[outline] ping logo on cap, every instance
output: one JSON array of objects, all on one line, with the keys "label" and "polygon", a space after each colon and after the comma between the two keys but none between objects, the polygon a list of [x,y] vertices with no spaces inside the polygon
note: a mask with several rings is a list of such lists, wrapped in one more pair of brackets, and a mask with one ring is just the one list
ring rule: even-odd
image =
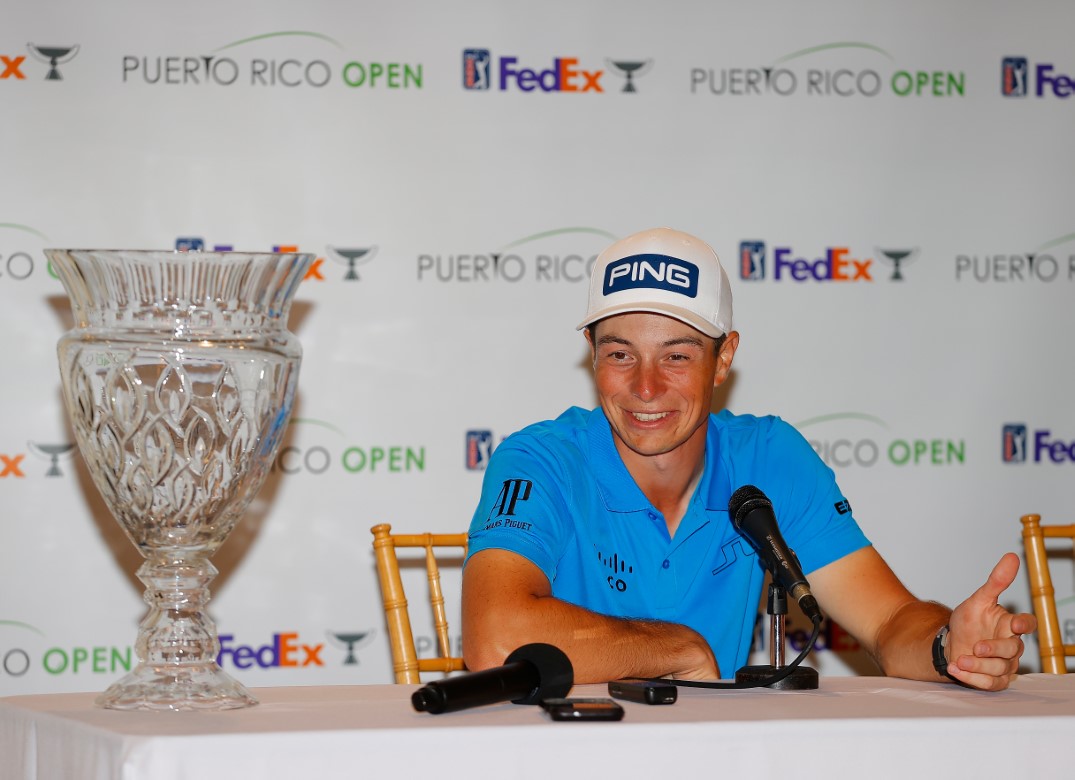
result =
[{"label": "ping logo on cap", "polygon": [[625,290],[641,288],[659,289],[693,298],[697,297],[699,270],[695,264],[679,258],[658,254],[640,254],[622,258],[609,264],[605,270],[602,292],[605,296]]}]

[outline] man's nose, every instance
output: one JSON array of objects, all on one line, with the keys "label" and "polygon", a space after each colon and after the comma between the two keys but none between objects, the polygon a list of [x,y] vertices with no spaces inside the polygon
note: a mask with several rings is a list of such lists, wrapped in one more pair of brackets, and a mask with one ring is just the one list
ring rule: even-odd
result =
[{"label": "man's nose", "polygon": [[654,363],[642,360],[635,374],[633,392],[637,397],[644,401],[649,401],[659,396],[663,390],[663,385],[658,368]]}]

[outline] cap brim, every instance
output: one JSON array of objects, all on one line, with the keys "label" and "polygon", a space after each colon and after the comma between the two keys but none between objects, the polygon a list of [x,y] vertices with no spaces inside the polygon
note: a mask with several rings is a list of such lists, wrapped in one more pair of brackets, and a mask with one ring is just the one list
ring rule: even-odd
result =
[{"label": "cap brim", "polygon": [[591,315],[577,326],[576,330],[580,330],[608,317],[620,314],[635,312],[653,313],[668,316],[678,320],[692,327],[711,338],[718,338],[726,334],[725,330],[691,312],[679,307],[650,302],[645,304],[629,303],[606,307]]}]

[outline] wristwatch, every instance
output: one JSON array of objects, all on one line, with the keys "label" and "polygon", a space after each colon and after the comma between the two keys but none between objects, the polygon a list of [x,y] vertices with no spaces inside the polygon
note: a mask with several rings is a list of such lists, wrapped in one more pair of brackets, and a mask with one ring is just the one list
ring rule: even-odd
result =
[{"label": "wristwatch", "polygon": [[949,625],[944,625],[938,632],[932,643],[932,655],[934,667],[939,674],[950,679],[955,680],[947,671],[948,661],[946,654],[947,641],[950,629]]}]

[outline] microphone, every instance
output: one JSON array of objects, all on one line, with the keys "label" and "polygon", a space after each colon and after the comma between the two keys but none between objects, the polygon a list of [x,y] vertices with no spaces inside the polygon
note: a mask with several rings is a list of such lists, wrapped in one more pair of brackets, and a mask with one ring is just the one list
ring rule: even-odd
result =
[{"label": "microphone", "polygon": [[794,554],[789,550],[779,530],[772,504],[761,490],[750,484],[735,490],[729,501],[729,513],[735,527],[751,544],[757,551],[776,581],[783,586],[798,603],[803,613],[815,623],[819,623],[822,618],[819,606]]},{"label": "microphone", "polygon": [[432,682],[413,693],[411,699],[414,710],[436,714],[510,700],[516,704],[536,704],[547,698],[565,697],[573,685],[573,668],[567,655],[557,647],[542,643],[532,643],[520,647],[509,655],[502,666]]}]

